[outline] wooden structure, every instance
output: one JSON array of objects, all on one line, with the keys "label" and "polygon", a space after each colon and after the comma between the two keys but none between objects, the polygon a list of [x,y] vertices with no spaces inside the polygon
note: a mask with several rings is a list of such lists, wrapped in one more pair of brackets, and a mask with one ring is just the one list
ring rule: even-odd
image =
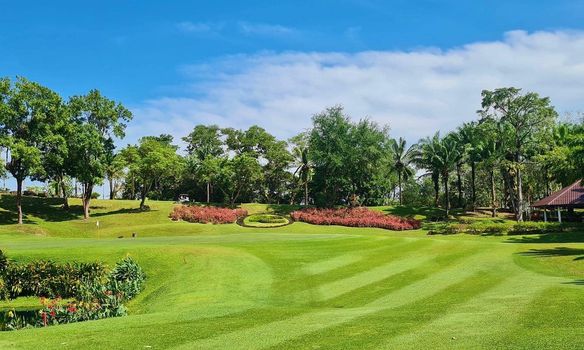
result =
[{"label": "wooden structure", "polygon": [[572,184],[560,190],[553,193],[549,196],[542,199],[532,204],[532,207],[543,209],[544,217],[544,221],[547,221],[547,210],[557,210],[558,221],[562,222],[561,209],[564,208],[572,211],[576,208],[584,208],[584,186],[582,180],[578,180]]}]

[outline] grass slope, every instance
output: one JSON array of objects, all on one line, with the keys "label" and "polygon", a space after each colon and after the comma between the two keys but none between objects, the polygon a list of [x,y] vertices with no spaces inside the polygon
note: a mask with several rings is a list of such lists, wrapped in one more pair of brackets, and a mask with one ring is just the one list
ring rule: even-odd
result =
[{"label": "grass slope", "polygon": [[[151,212],[134,211],[139,203],[132,201],[94,201],[93,219],[86,222],[79,219],[80,212],[77,201],[71,214],[63,214],[55,201],[26,198],[27,224],[21,227],[11,224],[13,212],[1,211],[0,246],[11,257],[21,261],[39,258],[88,261],[100,260],[112,263],[130,253],[149,274],[145,291],[129,304],[130,316],[47,328],[0,333],[1,349],[144,349],[285,349],[296,348],[347,349],[446,348],[569,349],[584,348],[584,232],[560,235],[522,237],[426,236],[423,230],[399,232],[329,226],[315,226],[302,223],[266,230],[241,227],[237,225],[207,225],[172,222],[166,217],[174,204],[166,202],[150,202]],[[253,204],[245,206],[251,212],[282,212],[294,209]],[[2,303],[2,307],[31,305],[35,298]],[[9,197],[0,200],[1,208],[12,209]],[[379,208],[388,212],[405,212],[403,208]],[[132,232],[138,233],[138,238],[129,238]]]}]

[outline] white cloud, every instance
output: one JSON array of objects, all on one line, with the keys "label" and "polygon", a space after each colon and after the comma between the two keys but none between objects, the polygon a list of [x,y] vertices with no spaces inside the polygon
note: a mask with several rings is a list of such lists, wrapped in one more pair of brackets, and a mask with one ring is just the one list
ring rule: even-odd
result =
[{"label": "white cloud", "polygon": [[293,28],[280,25],[269,24],[261,23],[239,22],[238,25],[241,32],[246,35],[269,36],[279,37],[292,35],[298,32]]},{"label": "white cloud", "polygon": [[183,21],[185,22],[180,22],[176,24],[176,28],[180,31],[186,33],[193,33],[198,34],[203,33],[207,33],[219,31],[222,29],[223,25],[222,23],[213,23],[199,22],[195,22]]},{"label": "white cloud", "polygon": [[475,111],[480,107],[480,90],[508,86],[516,86],[550,97],[559,112],[584,109],[584,32],[538,32],[529,34],[520,30],[506,33],[502,41],[474,43],[444,51],[436,49],[422,49],[408,52],[398,51],[373,51],[354,53],[267,53],[227,57],[202,65],[182,67],[182,71],[193,80],[181,98],[164,97],[146,102],[134,110],[135,118],[129,129],[130,136],[168,132],[180,137],[186,135],[197,123],[209,123],[244,128],[257,123],[279,137],[288,137],[310,126],[310,117],[330,105],[341,104],[354,119],[368,117],[380,123],[390,124],[392,136],[403,136],[413,142],[438,130],[445,132],[454,128],[464,121],[476,119]]}]

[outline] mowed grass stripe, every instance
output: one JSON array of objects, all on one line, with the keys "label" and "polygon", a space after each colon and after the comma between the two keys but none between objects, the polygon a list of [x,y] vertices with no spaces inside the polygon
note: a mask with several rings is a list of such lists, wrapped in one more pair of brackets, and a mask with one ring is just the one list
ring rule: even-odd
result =
[{"label": "mowed grass stripe", "polygon": [[422,280],[435,273],[478,251],[477,246],[459,251],[455,250],[449,254],[442,254],[434,257],[430,260],[420,266],[414,267],[376,282],[363,286],[345,294],[326,301],[323,305],[334,307],[358,307],[398,289],[402,288],[409,284]]},{"label": "mowed grass stripe", "polygon": [[[312,333],[277,345],[269,349],[320,348],[331,348],[335,346],[334,339],[343,339],[343,346],[377,349],[388,339],[400,334],[413,331],[418,332],[417,328],[438,318],[449,312],[452,307],[473,298],[496,286],[509,276],[480,271],[428,297],[400,307],[382,310],[321,331]],[[398,343],[393,349],[402,348]],[[417,347],[432,349],[428,347]]]},{"label": "mowed grass stripe", "polygon": [[[532,307],[533,300],[538,298],[544,290],[556,286],[560,286],[562,279],[553,277],[547,278],[528,272],[515,269],[503,269],[499,274],[507,277],[503,282],[476,297],[469,300],[464,303],[456,305],[447,313],[441,317],[417,329],[415,333],[404,334],[388,341],[378,348],[393,349],[397,347],[411,349],[423,348],[444,349],[450,349],[455,345],[461,348],[472,348],[479,341],[487,348],[510,348],[509,342],[500,337],[505,334],[525,333],[524,324],[531,321],[530,317],[521,321],[522,315],[528,315],[536,310],[545,313],[540,306]],[[554,317],[552,322],[557,322],[558,318]],[[534,319],[542,319],[541,314]],[[550,328],[548,323],[544,328]],[[580,322],[584,322],[584,317]],[[440,338],[440,342],[435,341]]]},{"label": "mowed grass stripe", "polygon": [[373,267],[379,266],[401,258],[408,253],[421,251],[423,249],[440,243],[439,241],[423,240],[418,240],[414,241],[409,241],[395,245],[391,243],[378,249],[373,240],[372,249],[359,261],[334,269],[328,271],[324,274],[312,275],[307,275],[300,271],[290,279],[285,277],[277,282],[285,285],[282,286],[285,290],[295,292],[316,290],[320,285],[348,278],[354,275],[368,271]]},{"label": "mowed grass stripe", "polygon": [[[441,291],[472,276],[483,269],[482,265],[475,263],[483,261],[484,257],[479,258],[478,255],[489,255],[485,252],[460,260],[457,264],[444,269],[437,273],[384,296],[362,307],[342,309],[327,309],[303,314],[298,316],[248,329],[232,332],[211,338],[184,344],[175,349],[203,349],[230,348],[261,349],[273,346],[298,337],[351,321],[357,318],[384,310],[400,307],[428,297]],[[462,265],[468,265],[468,268],[461,268]],[[496,254],[492,258],[496,260]]]}]

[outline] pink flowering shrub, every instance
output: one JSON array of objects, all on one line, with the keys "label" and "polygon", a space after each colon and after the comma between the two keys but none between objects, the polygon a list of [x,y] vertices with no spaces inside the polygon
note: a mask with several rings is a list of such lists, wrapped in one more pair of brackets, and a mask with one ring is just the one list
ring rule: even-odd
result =
[{"label": "pink flowering shrub", "polygon": [[291,213],[291,217],[295,220],[317,225],[337,225],[353,227],[373,227],[394,230],[400,230],[419,229],[421,224],[418,220],[389,215],[386,215],[380,212],[367,209],[363,207],[357,208],[335,209],[318,209],[312,208],[295,211]]},{"label": "pink flowering shrub", "polygon": [[221,224],[234,223],[240,218],[247,216],[247,211],[243,209],[233,209],[208,206],[189,206],[182,205],[174,207],[173,212],[168,216],[175,221],[181,220],[196,223],[206,223]]}]

